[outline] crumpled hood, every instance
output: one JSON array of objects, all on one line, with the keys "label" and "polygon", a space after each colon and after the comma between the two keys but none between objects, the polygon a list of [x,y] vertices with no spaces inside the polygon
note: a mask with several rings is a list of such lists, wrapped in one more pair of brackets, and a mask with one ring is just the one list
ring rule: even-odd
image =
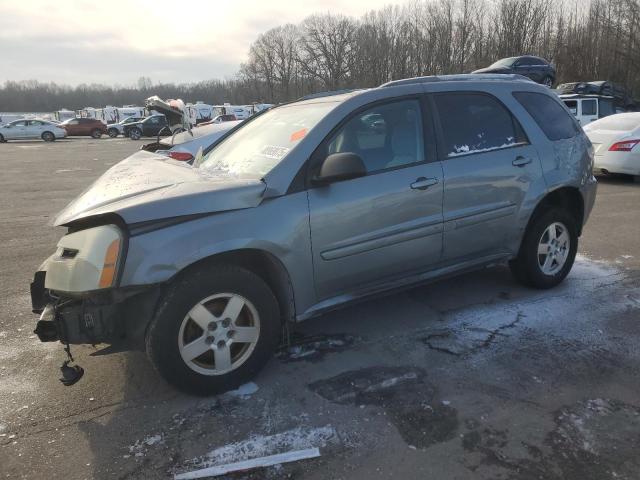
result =
[{"label": "crumpled hood", "polygon": [[175,164],[167,161],[166,157],[143,151],[140,151],[110,168],[87,189],[61,211],[52,223],[57,226],[65,225],[83,218],[111,213],[117,214],[128,224],[174,217],[254,207],[260,204],[266,185],[261,180],[253,178],[240,178],[220,172],[212,172],[196,168],[183,164]]}]

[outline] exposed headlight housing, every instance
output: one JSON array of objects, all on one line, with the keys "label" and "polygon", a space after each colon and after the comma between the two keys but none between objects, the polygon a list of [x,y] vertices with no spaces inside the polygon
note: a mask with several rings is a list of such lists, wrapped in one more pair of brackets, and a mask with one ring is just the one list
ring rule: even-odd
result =
[{"label": "exposed headlight housing", "polygon": [[54,291],[70,293],[81,293],[116,286],[118,273],[123,252],[124,240],[121,230],[116,225],[104,225],[76,232],[66,235],[60,239],[57,250],[45,263],[46,267],[45,288]]}]

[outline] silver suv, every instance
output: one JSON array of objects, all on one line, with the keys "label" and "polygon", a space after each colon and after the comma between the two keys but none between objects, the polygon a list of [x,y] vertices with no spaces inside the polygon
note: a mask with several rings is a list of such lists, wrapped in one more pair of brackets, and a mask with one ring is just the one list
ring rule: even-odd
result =
[{"label": "silver suv", "polygon": [[32,285],[33,310],[42,314],[36,330],[41,340],[75,344],[111,343],[111,349],[144,349],[163,377],[182,390],[204,394],[232,389],[254,376],[272,356],[288,324],[314,317],[353,301],[507,260],[517,280],[534,288],[550,288],[562,282],[572,267],[581,232],[594,203],[597,183],[592,175],[593,152],[589,141],[562,102],[550,90],[516,75],[462,75],[399,80],[372,89],[313,96],[263,112],[235,128],[190,165],[141,151],[114,166],[60,213],[54,224],[69,227],[54,253],[39,269]]}]

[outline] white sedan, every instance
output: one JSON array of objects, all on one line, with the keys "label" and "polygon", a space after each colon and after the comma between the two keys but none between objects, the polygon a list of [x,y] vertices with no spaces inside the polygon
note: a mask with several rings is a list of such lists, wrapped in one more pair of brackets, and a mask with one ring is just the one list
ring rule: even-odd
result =
[{"label": "white sedan", "polygon": [[0,126],[0,142],[5,142],[9,140],[36,139],[41,139],[48,143],[57,139],[66,137],[67,133],[65,129],[51,122],[35,119],[23,119],[11,122],[5,125]]},{"label": "white sedan", "polygon": [[616,173],[632,175],[638,180],[640,180],[640,145],[640,112],[630,112],[612,115],[593,122],[585,126],[584,130],[592,143],[595,151],[594,170],[605,173]]}]

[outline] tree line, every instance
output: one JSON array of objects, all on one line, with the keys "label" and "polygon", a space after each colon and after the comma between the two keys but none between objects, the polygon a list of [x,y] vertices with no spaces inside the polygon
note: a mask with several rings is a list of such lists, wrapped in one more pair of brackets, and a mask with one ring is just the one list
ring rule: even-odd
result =
[{"label": "tree line", "polygon": [[418,0],[399,6],[388,6],[356,18],[330,13],[312,15],[299,24],[286,24],[261,33],[250,47],[246,61],[232,79],[179,84],[154,84],[143,76],[135,87],[114,87],[99,85],[81,85],[74,87],[34,81],[6,82],[0,90],[0,111],[54,110],[63,106],[73,110],[88,106],[139,104],[150,95],[211,103],[229,102],[239,104],[255,102],[278,103],[319,91],[376,86],[394,79],[425,75],[464,73],[486,66],[501,58],[526,54],[541,56],[553,62],[558,70],[558,82],[608,80],[623,84],[638,96],[640,92],[640,0],[483,0]]}]

